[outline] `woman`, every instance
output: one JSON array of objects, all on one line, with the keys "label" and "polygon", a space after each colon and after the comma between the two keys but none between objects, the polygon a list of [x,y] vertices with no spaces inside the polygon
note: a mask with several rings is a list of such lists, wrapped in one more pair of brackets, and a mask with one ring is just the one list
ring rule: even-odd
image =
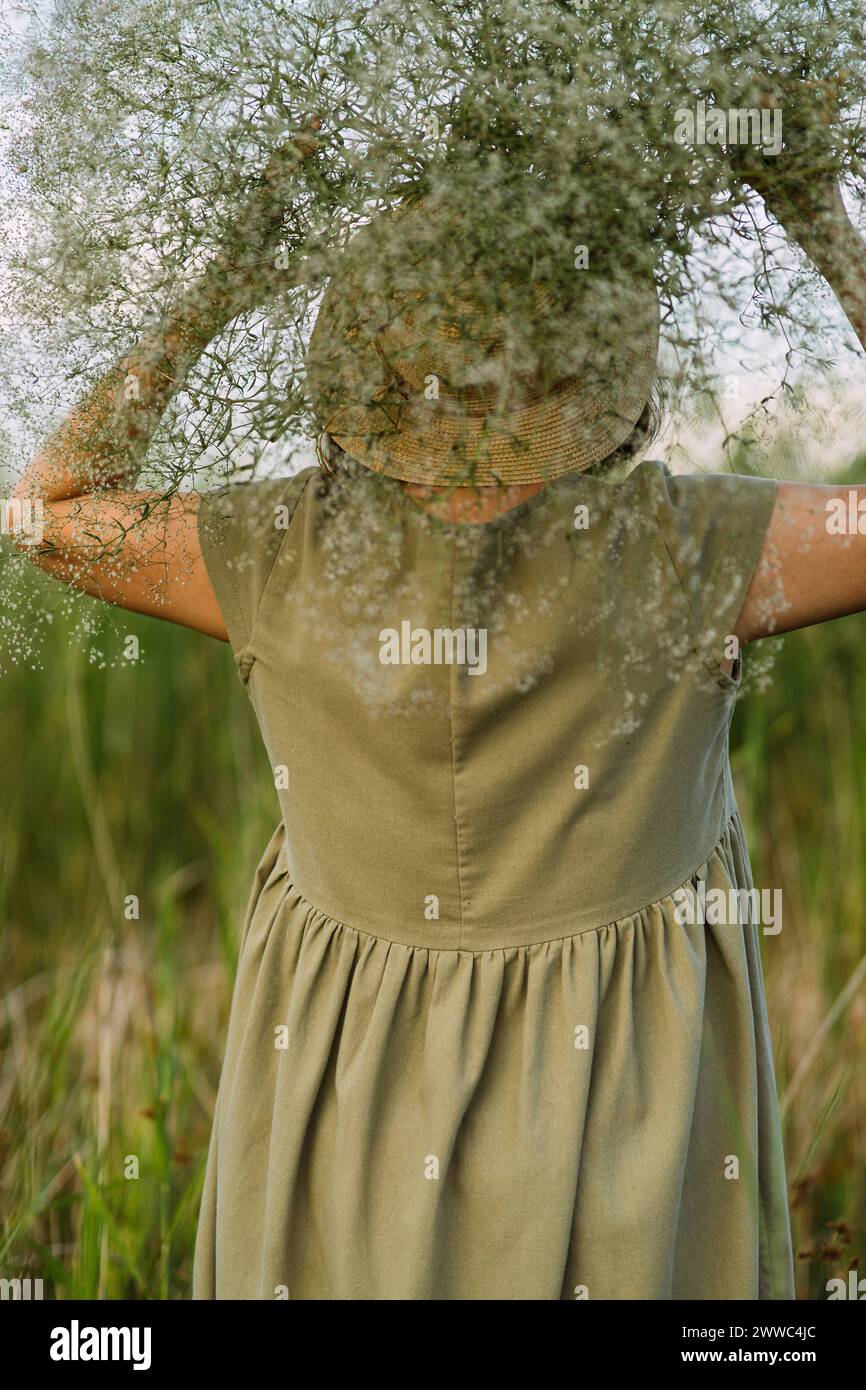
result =
[{"label": "woman", "polygon": [[[157,495],[128,489],[116,422],[140,447],[204,345],[250,300],[250,276],[217,261],[162,334],[142,342],[69,418],[27,469],[15,496],[43,498],[47,546],[32,558],[108,601],[227,640],[258,715],[280,802],[281,820],[259,864],[245,923],[196,1244],[195,1298],[404,1299],[792,1298],[793,1277],[780,1127],[760,967],[760,933],[779,929],[755,896],[727,760],[727,733],[747,643],[866,608],[866,537],[831,534],[825,522],[837,488],[725,476],[672,477],[660,463],[643,463],[615,484],[605,475],[647,441],[659,306],[645,281],[615,320],[619,372],[562,376],[544,393],[518,383],[506,424],[492,427],[470,383],[451,329],[438,337],[439,358],[420,358],[404,320],[363,342],[356,372],[327,374],[332,348],[364,314],[363,289],[348,278],[331,282],[309,350],[325,433],[317,470],[155,506]],[[862,335],[863,248],[830,183],[805,211],[780,184],[771,194],[787,227],[824,271]],[[363,386],[377,346],[385,374],[364,400]],[[104,548],[116,535],[130,564],[124,572]],[[607,310],[588,294],[584,327]]]}]

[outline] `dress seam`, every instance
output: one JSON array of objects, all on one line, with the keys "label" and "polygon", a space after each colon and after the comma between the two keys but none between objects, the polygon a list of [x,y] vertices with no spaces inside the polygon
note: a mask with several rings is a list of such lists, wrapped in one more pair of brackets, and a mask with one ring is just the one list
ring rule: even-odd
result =
[{"label": "dress seam", "polygon": [[243,646],[233,653],[233,658],[238,678],[244,686],[248,684],[251,668],[255,658],[251,650],[253,624],[251,624],[231,567],[224,562],[225,571],[232,594],[238,611],[242,618],[245,631],[245,640]]},{"label": "dress seam", "polygon": [[[458,807],[457,788],[455,694],[456,664],[449,667],[449,716],[451,755],[452,789],[454,812],[456,861],[459,913],[458,939],[456,947],[451,949],[462,950],[464,926],[464,902],[461,835]],[[457,547],[453,546],[452,553],[450,623],[454,630],[454,602],[457,559]]]},{"label": "dress seam", "polygon": [[252,625],[239,589],[236,583],[234,571],[231,564],[227,562],[222,539],[220,537],[217,541],[221,559],[236,608],[242,619],[244,630],[245,639],[243,647],[233,655],[237,665],[248,651],[252,631]]},{"label": "dress seam", "polygon": [[445,955],[462,954],[476,956],[503,954],[513,951],[526,951],[539,947],[552,945],[584,936],[591,936],[614,928],[632,926],[632,920],[672,896],[696,875],[698,870],[718,851],[725,837],[729,834],[738,815],[736,808],[724,821],[712,848],[699,859],[695,867],[668,891],[620,916],[582,931],[573,931],[540,940],[477,948],[451,947],[438,947],[402,941],[343,921],[317,906],[297,884],[287,868],[287,877],[294,891],[312,913],[326,921],[358,936],[411,950],[423,951],[430,955]]},{"label": "dress seam", "polygon": [[[686,605],[692,627],[691,635],[694,639],[689,648],[691,654],[696,658],[698,663],[710,676],[716,686],[721,688],[726,694],[736,696],[741,684],[725,671],[721,664],[705,654],[701,648],[699,634],[702,626],[695,612],[690,594],[671,550],[666,533],[654,505],[655,499],[651,497],[651,513],[669,564]],[[715,586],[721,561],[715,561],[707,577],[715,593]],[[730,553],[735,553],[745,525],[745,517],[741,517]]]},{"label": "dress seam", "polygon": [[[252,664],[258,656],[254,649],[261,616],[270,583],[276,566],[294,522],[298,507],[307,488],[317,470],[312,466],[301,487],[297,490],[288,523],[278,544],[263,584],[250,629],[248,639],[242,656],[250,658],[247,677]],[[299,478],[303,476],[303,470],[286,480],[289,486],[296,483]]]}]

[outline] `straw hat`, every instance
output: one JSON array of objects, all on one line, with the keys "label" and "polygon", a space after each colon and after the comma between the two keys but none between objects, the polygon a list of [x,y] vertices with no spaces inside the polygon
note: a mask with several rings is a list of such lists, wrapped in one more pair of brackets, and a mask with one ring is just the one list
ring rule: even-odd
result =
[{"label": "straw hat", "polygon": [[433,484],[464,481],[479,485],[532,483],[587,469],[612,453],[632,432],[647,403],[656,374],[660,308],[649,261],[618,266],[616,250],[589,251],[589,266],[558,274],[555,298],[545,281],[506,269],[481,275],[462,251],[461,218],[447,215],[426,196],[372,220],[354,235],[324,295],[306,354],[307,380],[322,428],[348,453],[370,469],[404,481]]}]

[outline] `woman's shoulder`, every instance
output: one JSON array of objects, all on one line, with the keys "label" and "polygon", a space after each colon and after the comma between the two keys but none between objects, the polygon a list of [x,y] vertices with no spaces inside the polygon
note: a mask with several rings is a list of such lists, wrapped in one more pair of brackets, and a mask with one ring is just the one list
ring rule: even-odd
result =
[{"label": "woman's shoulder", "polygon": [[688,470],[675,473],[666,462],[658,459],[646,459],[639,463],[620,485],[624,494],[640,492],[650,501],[670,507],[686,507],[693,503],[704,502],[709,505],[733,505],[738,501],[752,502],[775,493],[777,480],[757,474],[715,470]]},{"label": "woman's shoulder", "polygon": [[321,473],[317,466],[310,466],[290,475],[269,476],[246,480],[231,479],[216,487],[200,494],[199,512],[208,519],[232,522],[244,526],[267,515],[272,526],[274,508],[296,506],[313,477]]}]

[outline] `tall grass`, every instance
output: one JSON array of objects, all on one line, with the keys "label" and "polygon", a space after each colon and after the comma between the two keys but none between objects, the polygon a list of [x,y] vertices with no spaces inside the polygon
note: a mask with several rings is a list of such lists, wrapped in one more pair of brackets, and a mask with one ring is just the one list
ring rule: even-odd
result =
[{"label": "tall grass", "polygon": [[15,672],[0,681],[0,714],[5,752],[0,831],[0,1047],[0,1193],[3,1216],[0,1273],[43,1275],[58,1297],[177,1298],[188,1293],[198,1193],[220,1060],[239,927],[255,863],[279,814],[254,719],[224,646],[194,634],[124,614],[100,645],[120,651],[125,633],[139,635],[142,661],[115,669],[95,669],[60,621],[47,643],[42,672]]},{"label": "tall grass", "polygon": [[[68,639],[68,621],[59,617],[48,637],[42,671],[14,670],[0,681],[0,721],[4,748],[0,819],[0,1277],[42,1276],[54,1298],[183,1298],[189,1295],[197,1207],[241,922],[254,867],[279,814],[267,762],[249,705],[225,647],[179,628],[116,614],[99,644],[119,653],[126,632],[140,638],[141,661],[104,670]],[[800,1297],[824,1298],[826,1280],[863,1255],[866,1202],[866,963],[866,615],[791,636],[777,657],[770,688],[741,702],[734,720],[733,763],[757,884],[783,889],[784,925],[780,936],[764,938],[767,992],[785,1122]],[[34,574],[26,580],[46,599],[55,591]]]}]

